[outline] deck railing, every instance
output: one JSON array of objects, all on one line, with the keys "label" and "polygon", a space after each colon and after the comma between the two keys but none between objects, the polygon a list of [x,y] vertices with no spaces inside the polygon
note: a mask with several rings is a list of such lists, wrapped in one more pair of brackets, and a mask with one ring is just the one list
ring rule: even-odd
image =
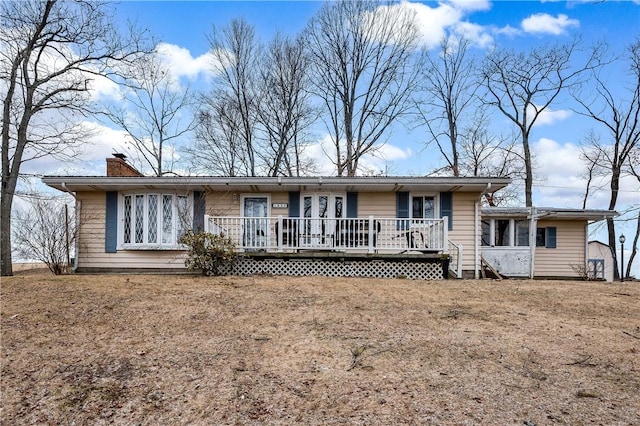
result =
[{"label": "deck railing", "polygon": [[240,251],[283,251],[316,250],[356,251],[395,253],[408,252],[435,253],[449,252],[447,218],[437,219],[382,218],[371,216],[364,218],[298,218],[281,216],[260,218],[205,216],[205,231],[216,234],[223,234],[231,237]]}]

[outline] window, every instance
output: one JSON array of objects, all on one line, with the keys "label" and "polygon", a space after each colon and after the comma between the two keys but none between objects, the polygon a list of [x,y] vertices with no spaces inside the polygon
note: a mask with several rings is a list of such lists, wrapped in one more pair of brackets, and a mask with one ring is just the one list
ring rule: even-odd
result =
[{"label": "window", "polygon": [[556,243],[557,227],[548,227],[544,228],[540,227],[536,230],[536,247],[556,248]]},{"label": "window", "polygon": [[516,239],[515,240],[515,246],[529,246],[529,220],[515,220],[515,230],[516,228],[515,235]]},{"label": "window", "polygon": [[495,225],[494,233],[495,237],[494,246],[510,246],[510,220],[503,220],[495,220]]},{"label": "window", "polygon": [[481,224],[482,226],[482,246],[491,246],[491,223],[493,223],[489,220],[482,220]]},{"label": "window", "polygon": [[144,248],[149,246],[160,247],[177,248],[180,237],[191,227],[192,217],[189,207],[189,195],[170,194],[144,193],[142,194],[123,194],[122,199],[122,244],[127,248],[139,247]]},{"label": "window", "polygon": [[546,243],[546,228],[537,228],[536,231],[536,246],[539,247],[545,247]]},{"label": "window", "polygon": [[529,247],[529,220],[505,219],[483,219],[481,223],[482,230],[481,241],[482,246],[501,247],[507,247],[511,246],[522,247]]},{"label": "window", "polygon": [[412,218],[428,219],[432,219],[436,217],[435,206],[435,196],[412,196]]}]

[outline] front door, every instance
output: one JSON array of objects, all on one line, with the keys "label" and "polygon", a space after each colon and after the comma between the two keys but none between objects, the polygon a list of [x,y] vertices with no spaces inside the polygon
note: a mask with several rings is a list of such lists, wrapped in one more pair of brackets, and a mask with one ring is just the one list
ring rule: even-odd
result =
[{"label": "front door", "polygon": [[344,196],[332,194],[309,194],[301,196],[303,219],[300,246],[308,248],[332,248],[334,244],[335,221],[331,219],[343,217]]},{"label": "front door", "polygon": [[263,249],[267,248],[269,224],[268,219],[268,205],[269,207],[268,197],[260,196],[248,196],[243,198],[243,247],[250,250]]}]

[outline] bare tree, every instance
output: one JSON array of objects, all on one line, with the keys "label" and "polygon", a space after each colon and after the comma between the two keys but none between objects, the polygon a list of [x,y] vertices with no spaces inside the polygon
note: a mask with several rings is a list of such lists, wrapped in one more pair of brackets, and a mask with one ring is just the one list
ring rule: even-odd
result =
[{"label": "bare tree", "polygon": [[526,52],[498,49],[487,55],[482,71],[482,79],[488,92],[484,99],[487,104],[495,107],[505,116],[514,123],[520,134],[523,151],[525,170],[525,201],[527,207],[532,206],[533,171],[529,137],[532,129],[541,114],[547,110],[564,90],[579,83],[582,75],[600,65],[600,48],[594,48],[582,64],[575,66],[579,41],[575,39],[571,42],[566,44],[540,47]]},{"label": "bare tree", "polygon": [[583,198],[582,208],[586,209],[591,190],[597,179],[606,175],[607,173],[605,165],[605,160],[603,151],[600,149],[601,143],[598,135],[592,131],[586,137],[588,144],[582,146],[580,156],[586,167],[587,179],[585,186],[585,192]]},{"label": "bare tree", "polygon": [[254,28],[243,20],[239,19],[232,22],[220,30],[214,29],[209,37],[210,51],[215,62],[214,66],[218,76],[215,82],[215,88],[209,96],[209,104],[214,106],[213,110],[209,112],[212,117],[223,107],[225,114],[216,116],[214,120],[235,120],[223,124],[224,129],[234,129],[234,133],[244,145],[242,151],[247,157],[247,171],[249,176],[256,176],[257,170],[255,139],[255,135],[257,123],[257,94],[256,83],[259,67],[260,46],[255,36]]},{"label": "bare tree", "polygon": [[66,272],[69,266],[70,249],[75,243],[75,221],[70,218],[69,207],[64,200],[59,197],[48,197],[43,194],[33,194],[27,205],[15,212],[14,240],[17,253],[25,260],[37,260],[46,264],[50,271],[57,275]]},{"label": "bare tree", "polygon": [[260,83],[260,102],[257,110],[260,124],[266,135],[267,143],[261,155],[269,176],[287,175],[298,176],[304,173],[308,167],[301,155],[302,149],[306,144],[305,135],[307,130],[313,123],[316,115],[310,104],[310,94],[307,90],[309,79],[309,62],[302,39],[291,40],[277,33],[269,46],[262,61],[262,69]]},{"label": "bare tree", "polygon": [[[511,135],[496,135],[491,132],[489,118],[482,112],[476,114],[473,121],[459,131],[459,152],[460,172],[462,176],[487,177],[495,176],[508,177],[515,179],[522,179],[524,170],[521,151],[516,138]],[[490,206],[497,206],[520,199],[517,184],[498,191],[489,191],[484,196],[484,202]]]},{"label": "bare tree", "polygon": [[470,42],[465,38],[460,39],[447,36],[442,39],[439,49],[426,56],[426,63],[422,73],[422,79],[427,97],[417,102],[417,110],[422,122],[426,125],[430,138],[430,142],[435,142],[439,150],[452,172],[454,176],[460,176],[460,134],[464,125],[464,117],[473,115],[472,109],[477,102],[475,94],[479,85],[475,76],[476,70],[475,62],[469,52]]},{"label": "bare tree", "polygon": [[[593,92],[596,96],[586,99],[576,96],[576,100],[582,107],[577,112],[592,119],[606,131],[607,139],[601,143],[591,143],[592,158],[598,160],[598,167],[604,168],[609,177],[610,195],[608,209],[616,210],[620,187],[620,182],[625,165],[629,163],[636,148],[640,143],[640,37],[636,39],[628,48],[629,71],[630,81],[626,95],[612,92],[606,81],[597,73],[593,73],[590,81],[594,84]],[[620,278],[615,247],[617,243],[614,218],[607,218],[608,243],[614,256],[614,278]],[[620,80],[615,81],[616,88],[620,85]]]},{"label": "bare tree", "polygon": [[362,156],[374,150],[385,142],[383,137],[391,125],[412,107],[409,96],[416,90],[420,65],[415,61],[417,45],[419,36],[413,13],[401,3],[393,5],[382,5],[378,2],[369,0],[339,1],[326,3],[311,21],[305,33],[305,39],[310,52],[312,68],[312,86],[315,93],[321,100],[326,113],[325,123],[335,148],[333,160],[336,166],[338,175],[355,175]]},{"label": "bare tree", "polygon": [[116,31],[116,26],[109,15],[108,4],[96,1],[30,0],[30,1],[0,1],[0,49],[0,76],[3,98],[2,127],[2,176],[0,210],[1,258],[1,275],[12,275],[11,236],[11,222],[13,198],[22,165],[27,161],[44,156],[70,157],[85,135],[73,115],[86,113],[95,79],[111,75],[114,64],[131,58],[138,49],[137,39],[123,39]]},{"label": "bare tree", "polygon": [[233,106],[225,103],[226,99],[215,99],[206,97],[201,100],[203,106],[197,115],[194,141],[186,150],[192,165],[196,172],[230,177],[243,176],[249,175],[250,166],[246,152],[246,146],[241,135],[239,111]]},{"label": "bare tree", "polygon": [[165,63],[164,65],[157,53],[153,52],[142,56],[122,73],[127,76],[122,85],[122,99],[105,105],[104,113],[109,120],[127,132],[129,148],[127,153],[138,162],[140,168],[150,167],[155,176],[174,173],[176,147],[175,142],[192,130],[195,121],[189,109],[193,102],[193,97],[189,86],[183,87]]}]

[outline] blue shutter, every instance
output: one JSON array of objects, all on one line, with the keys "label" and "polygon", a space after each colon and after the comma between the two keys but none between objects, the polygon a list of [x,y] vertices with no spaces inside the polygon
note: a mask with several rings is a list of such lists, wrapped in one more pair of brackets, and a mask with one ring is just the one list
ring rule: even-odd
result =
[{"label": "blue shutter", "polygon": [[[396,195],[397,206],[396,211],[396,218],[409,218],[409,192],[397,192]],[[404,230],[409,228],[409,221],[397,221],[396,226],[397,230]]]},{"label": "blue shutter", "polygon": [[556,248],[557,234],[557,228],[555,227],[547,227],[546,230],[546,247],[549,248]]},{"label": "blue shutter", "polygon": [[292,217],[300,217],[300,192],[289,192],[289,216]]},{"label": "blue shutter", "polygon": [[358,192],[346,192],[346,218],[358,218]]},{"label": "blue shutter", "polygon": [[452,192],[440,192],[440,218],[444,218],[446,216],[448,219],[448,230],[453,230],[453,214],[452,216],[453,208],[453,196]]},{"label": "blue shutter", "polygon": [[196,233],[204,231],[205,200],[205,193],[197,191],[193,191],[193,231]]},{"label": "blue shutter", "polygon": [[111,191],[106,193],[106,207],[105,216],[106,220],[105,227],[105,253],[115,253],[117,250],[117,226],[118,191]]}]

